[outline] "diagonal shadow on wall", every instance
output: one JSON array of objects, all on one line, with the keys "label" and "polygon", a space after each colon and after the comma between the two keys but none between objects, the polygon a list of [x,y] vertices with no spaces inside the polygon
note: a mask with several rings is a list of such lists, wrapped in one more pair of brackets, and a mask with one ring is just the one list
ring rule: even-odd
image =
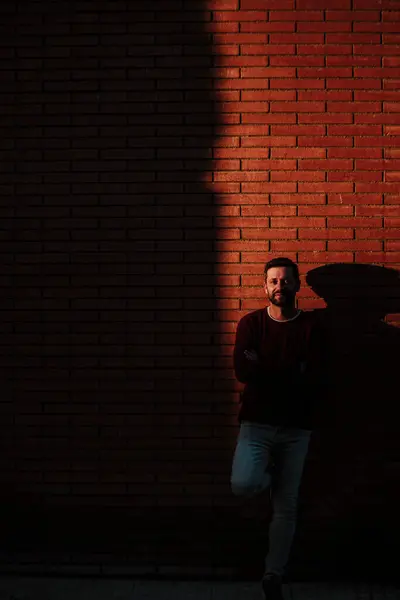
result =
[{"label": "diagonal shadow on wall", "polygon": [[218,352],[215,283],[214,197],[205,180],[210,171],[213,138],[218,125],[211,76],[213,60],[203,3],[174,0],[153,1],[56,3],[42,0],[32,3],[10,1],[4,14],[2,44],[10,50],[3,64],[4,91],[9,95],[2,135],[6,159],[1,178],[10,196],[2,211],[6,220],[2,238],[7,250],[1,268],[5,292],[2,366],[8,390],[2,401],[2,505],[9,511],[8,556],[11,542],[15,550],[55,555],[103,554],[154,570],[158,565],[198,562],[199,551],[211,562],[207,539],[200,551],[195,536],[211,512],[213,481],[230,464],[224,458],[223,443],[213,440],[213,427],[227,418],[218,412],[212,368]]}]

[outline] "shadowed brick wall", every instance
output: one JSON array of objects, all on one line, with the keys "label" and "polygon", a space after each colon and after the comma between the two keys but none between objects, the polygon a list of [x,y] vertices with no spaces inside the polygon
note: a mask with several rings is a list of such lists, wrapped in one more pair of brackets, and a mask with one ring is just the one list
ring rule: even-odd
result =
[{"label": "shadowed brick wall", "polygon": [[388,531],[400,531],[395,512],[399,457],[392,432],[399,294],[396,270],[399,266],[400,130],[400,5],[394,0],[135,0],[63,2],[11,0],[0,5],[1,299],[1,503],[9,521],[2,554],[3,567],[23,561],[33,569],[55,563],[65,569],[135,569],[142,574],[256,572],[266,539],[240,522],[229,489],[230,464],[237,431],[238,386],[230,364],[236,323],[244,313],[263,306],[262,271],[266,259],[283,254],[299,262],[302,279],[299,307],[319,310],[331,330],[337,388],[312,445],[304,485],[292,570],[298,577],[364,569],[369,560],[382,574],[391,564]]}]

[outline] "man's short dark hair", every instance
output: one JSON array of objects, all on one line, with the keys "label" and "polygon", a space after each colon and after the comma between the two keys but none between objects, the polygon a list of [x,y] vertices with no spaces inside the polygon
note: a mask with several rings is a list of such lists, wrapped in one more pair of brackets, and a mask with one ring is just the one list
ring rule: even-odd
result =
[{"label": "man's short dark hair", "polygon": [[266,276],[269,269],[277,267],[287,267],[292,269],[294,275],[296,280],[298,281],[300,280],[299,271],[297,264],[290,259],[285,257],[281,257],[279,258],[275,258],[269,261],[265,264],[264,271],[264,275]]}]

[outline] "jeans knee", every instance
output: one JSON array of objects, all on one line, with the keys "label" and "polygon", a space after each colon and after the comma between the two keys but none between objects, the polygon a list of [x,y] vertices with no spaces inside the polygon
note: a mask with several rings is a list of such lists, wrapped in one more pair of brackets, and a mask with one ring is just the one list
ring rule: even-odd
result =
[{"label": "jeans knee", "polygon": [[232,492],[235,496],[250,497],[255,496],[258,492],[258,486],[253,483],[249,481],[243,480],[239,480],[231,479],[231,488]]}]

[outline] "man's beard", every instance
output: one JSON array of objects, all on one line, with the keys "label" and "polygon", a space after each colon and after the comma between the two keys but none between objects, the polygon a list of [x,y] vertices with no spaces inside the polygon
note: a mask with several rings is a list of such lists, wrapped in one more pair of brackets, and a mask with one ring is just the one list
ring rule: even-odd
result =
[{"label": "man's beard", "polygon": [[294,304],[295,294],[293,294],[289,292],[281,292],[281,295],[278,299],[274,293],[271,297],[271,295],[268,295],[270,302],[276,306],[283,307],[288,307],[293,305]]}]

